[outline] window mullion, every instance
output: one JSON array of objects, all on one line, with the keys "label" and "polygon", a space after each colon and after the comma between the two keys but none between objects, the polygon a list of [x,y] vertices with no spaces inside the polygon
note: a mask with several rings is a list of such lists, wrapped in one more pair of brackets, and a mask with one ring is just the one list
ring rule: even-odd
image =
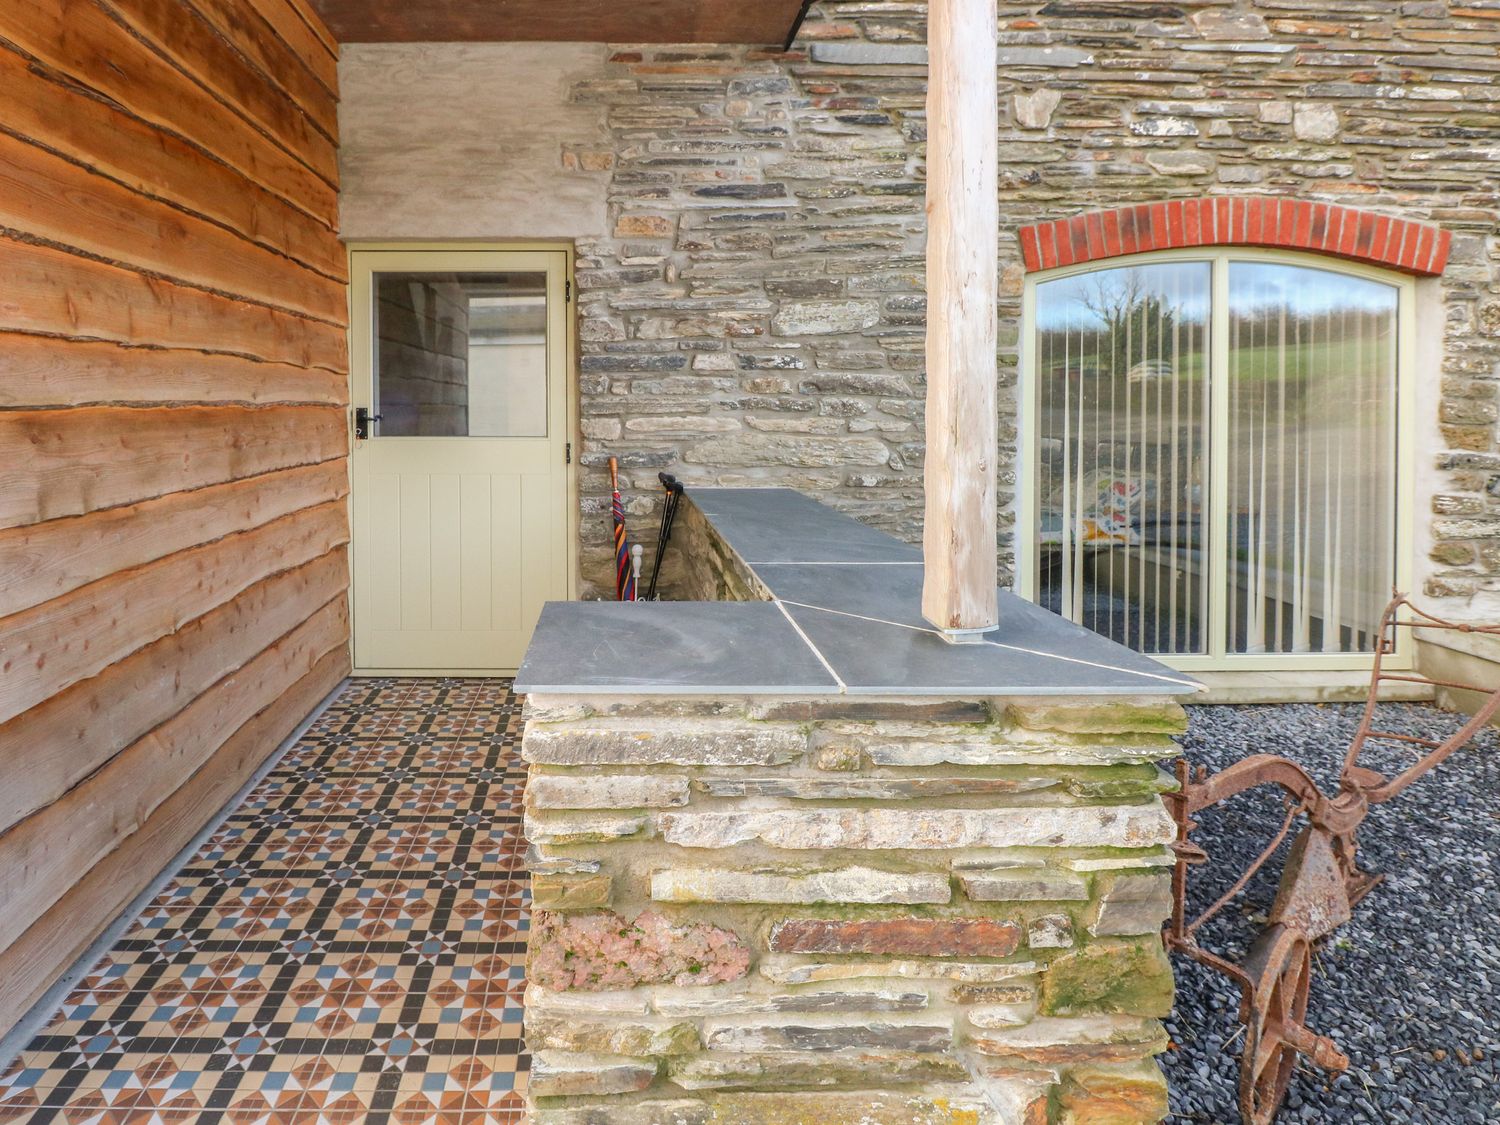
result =
[{"label": "window mullion", "polygon": [[1208,469],[1209,477],[1206,510],[1200,514],[1201,525],[1208,531],[1209,607],[1208,654],[1215,663],[1222,663],[1227,655],[1229,626],[1228,616],[1229,478],[1229,327],[1230,319],[1228,258],[1219,254],[1213,261],[1208,393],[1209,399]]}]

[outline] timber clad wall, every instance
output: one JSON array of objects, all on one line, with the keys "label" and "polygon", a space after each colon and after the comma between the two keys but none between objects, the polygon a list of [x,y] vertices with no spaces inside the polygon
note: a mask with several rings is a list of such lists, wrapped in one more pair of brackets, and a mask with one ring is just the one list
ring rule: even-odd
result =
[{"label": "timber clad wall", "polygon": [[0,82],[7,94],[0,148],[0,678],[0,1033],[12,1025],[348,670],[345,256],[336,232],[336,43],[302,0],[14,0],[0,13]]}]

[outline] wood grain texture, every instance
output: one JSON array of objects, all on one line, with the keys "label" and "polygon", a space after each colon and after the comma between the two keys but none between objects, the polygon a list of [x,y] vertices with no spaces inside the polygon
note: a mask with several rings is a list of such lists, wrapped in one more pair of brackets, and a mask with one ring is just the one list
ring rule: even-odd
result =
[{"label": "wood grain texture", "polygon": [[307,166],[157,54],[93,0],[9,0],[1,26],[5,38],[30,55],[91,90],[110,99],[144,121],[174,133],[207,154],[211,154],[320,221],[336,213],[336,173],[325,175]]},{"label": "wood grain texture", "polygon": [[180,492],[139,503],[114,507],[84,515],[0,530],[0,618],[35,606],[112,575],[265,523],[347,494],[347,473],[342,458]]},{"label": "wood grain texture", "polygon": [[231,353],[274,362],[344,371],[346,342],[343,330],[334,325],[165,281],[63,251],[9,239],[0,239],[0,250],[7,267],[0,271],[0,329],[161,347]]},{"label": "wood grain texture", "polygon": [[304,404],[339,406],[347,402],[348,382],[342,372],[257,361],[238,356],[197,352],[186,353],[96,341],[84,341],[0,332],[4,377],[0,379],[0,408],[73,406],[234,403],[248,405]]},{"label": "wood grain texture", "polygon": [[345,596],[348,584],[347,551],[340,547],[299,567],[263,579],[228,602],[0,726],[0,832],[58,799],[130,744],[177,713],[211,685],[238,668],[327,603]]},{"label": "wood grain texture", "polygon": [[257,12],[262,19],[273,27],[278,38],[285,42],[308,70],[331,92],[337,95],[339,91],[337,68],[339,53],[337,41],[322,19],[297,0],[244,0],[244,6]]},{"label": "wood grain texture", "polygon": [[316,273],[278,253],[240,237],[218,225],[149,198],[33,144],[0,133],[0,226],[185,284],[249,298],[267,305],[315,317],[335,325],[342,324],[346,309],[345,287],[339,282]]},{"label": "wood grain texture", "polygon": [[310,671],[325,654],[343,644],[348,631],[347,604],[341,598],[323,608],[245,665],[198,696],[186,708],[125,750],[55,802],[0,835],[0,901],[7,903],[0,915],[0,949],[8,945],[66,893],[80,871],[86,871],[144,825],[180,781],[203,767],[220,743],[216,735],[238,729]]},{"label": "wood grain texture", "polygon": [[997,391],[998,209],[998,102],[995,0],[933,0],[929,7],[929,51],[927,191],[927,365],[923,616],[940,629],[966,631],[993,627],[997,620]]},{"label": "wood grain texture", "polygon": [[96,864],[32,926],[0,954],[0,1027],[11,1027],[40,998],[61,970],[75,961],[132,899],[148,886],[166,862],[191,841],[205,822],[248,781],[264,759],[349,672],[347,650],[341,645],[330,651],[309,671],[223,743],[213,757],[160,804],[144,826]]},{"label": "wood grain texture", "polygon": [[281,469],[343,458],[347,447],[346,413],[336,408],[279,406],[250,409],[228,406],[168,408],[87,407],[69,410],[0,411],[0,464],[26,464],[29,472],[0,475],[0,527],[21,526],[91,512]]},{"label": "wood grain texture", "polygon": [[336,501],[302,511],[248,532],[240,533],[132,570],[126,571],[4,620],[6,647],[0,654],[0,723],[10,719],[76,683],[91,676],[230,599],[265,576],[303,564],[348,541],[346,505]]},{"label": "wood grain texture", "polygon": [[337,149],[328,131],[237,50],[191,7],[180,0],[102,0],[121,22],[152,43],[190,77],[221,98],[329,184],[337,182]]},{"label": "wood grain texture", "polygon": [[347,254],[330,229],[329,221],[314,218],[229,166],[212,159],[182,139],[138,119],[68,83],[61,73],[36,63],[29,63],[14,51],[0,48],[0,87],[6,91],[6,127],[145,196],[160,199],[222,224],[237,234],[339,280],[347,279]]},{"label": "wood grain texture", "polygon": [[337,236],[336,47],[298,0],[19,0],[0,9],[0,82],[6,105],[0,144],[0,599],[0,1005],[2,1034],[183,845],[348,669],[346,253]]},{"label": "wood grain texture", "polygon": [[337,143],[338,135],[336,80],[326,85],[306,60],[297,53],[253,5],[233,0],[190,0],[193,11],[242,52],[261,73],[292,99],[325,136]]},{"label": "wood grain texture", "polygon": [[442,4],[412,3],[408,0],[310,0],[340,43],[498,41],[657,43],[742,43],[779,46],[785,42],[801,10],[803,0],[661,0],[632,4],[609,0],[450,0]]}]

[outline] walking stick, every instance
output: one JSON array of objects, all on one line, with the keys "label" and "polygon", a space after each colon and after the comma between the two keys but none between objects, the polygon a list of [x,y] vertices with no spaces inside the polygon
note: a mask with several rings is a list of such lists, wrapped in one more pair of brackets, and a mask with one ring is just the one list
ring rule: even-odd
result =
[{"label": "walking stick", "polygon": [[664,553],[671,536],[672,528],[675,521],[678,506],[684,491],[684,486],[674,476],[661,471],[658,476],[666,491],[662,517],[652,571],[646,595],[646,601],[656,600],[658,580]]}]

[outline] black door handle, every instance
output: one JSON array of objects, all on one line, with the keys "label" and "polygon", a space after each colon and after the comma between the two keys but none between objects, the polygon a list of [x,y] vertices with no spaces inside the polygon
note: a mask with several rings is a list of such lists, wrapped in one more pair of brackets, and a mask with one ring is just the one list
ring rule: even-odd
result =
[{"label": "black door handle", "polygon": [[354,431],[356,439],[363,440],[368,439],[370,435],[369,431],[371,422],[378,422],[382,420],[382,415],[371,415],[367,407],[356,407],[355,412],[355,420]]}]

